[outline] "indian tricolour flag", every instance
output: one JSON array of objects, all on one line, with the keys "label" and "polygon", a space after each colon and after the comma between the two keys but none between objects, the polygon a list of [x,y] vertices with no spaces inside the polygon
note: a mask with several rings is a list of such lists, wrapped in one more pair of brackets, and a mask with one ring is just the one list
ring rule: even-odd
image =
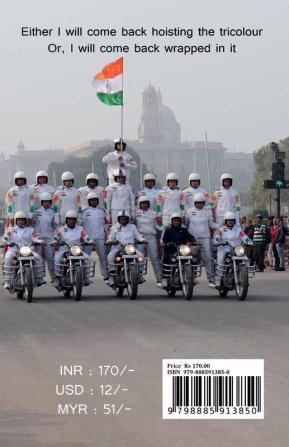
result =
[{"label": "indian tricolour flag", "polygon": [[123,58],[121,58],[105,66],[102,71],[96,74],[93,79],[93,85],[97,92],[97,97],[104,103],[108,105],[123,105],[123,89],[122,85],[123,67]]}]

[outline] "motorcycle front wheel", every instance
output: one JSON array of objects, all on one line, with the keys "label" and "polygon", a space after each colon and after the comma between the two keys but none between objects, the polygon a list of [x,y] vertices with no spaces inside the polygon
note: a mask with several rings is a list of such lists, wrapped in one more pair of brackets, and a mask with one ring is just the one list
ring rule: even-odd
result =
[{"label": "motorcycle front wheel", "polygon": [[137,296],[138,290],[138,277],[136,265],[132,264],[133,265],[129,265],[129,281],[127,285],[127,288],[129,297],[131,300],[135,300]]},{"label": "motorcycle front wheel", "polygon": [[18,291],[16,294],[18,299],[23,299],[24,295],[24,291]]},{"label": "motorcycle front wheel", "polygon": [[237,271],[237,277],[238,279],[235,288],[235,292],[238,299],[239,300],[243,301],[246,299],[248,291],[249,284],[248,277],[248,271],[246,267],[247,266],[238,266]]},{"label": "motorcycle front wheel", "polygon": [[192,267],[188,265],[185,265],[183,269],[183,278],[182,291],[184,296],[186,300],[191,300],[193,294],[194,284],[194,276]]},{"label": "motorcycle front wheel", "polygon": [[79,301],[81,300],[82,292],[82,276],[81,267],[78,265],[76,265],[75,268],[73,282],[73,296],[75,301]]},{"label": "motorcycle front wheel", "polygon": [[25,267],[24,268],[24,292],[25,298],[27,303],[31,303],[33,298],[33,288],[32,273],[30,267],[31,266],[27,266]]},{"label": "motorcycle front wheel", "polygon": [[124,291],[124,287],[118,286],[120,287],[116,287],[115,292],[116,290],[116,296],[121,297],[123,296]]}]

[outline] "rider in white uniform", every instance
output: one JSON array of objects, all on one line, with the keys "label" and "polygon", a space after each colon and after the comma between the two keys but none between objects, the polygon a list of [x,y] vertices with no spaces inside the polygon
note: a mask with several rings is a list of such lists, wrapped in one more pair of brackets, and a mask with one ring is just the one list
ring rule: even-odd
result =
[{"label": "rider in white uniform", "polygon": [[38,171],[35,178],[36,178],[36,182],[35,184],[30,186],[31,190],[35,196],[35,208],[37,209],[41,207],[41,201],[40,197],[42,193],[48,192],[52,195],[54,194],[55,188],[48,184],[48,173],[45,171]]},{"label": "rider in white uniform", "polygon": [[[117,242],[117,245],[112,246],[107,258],[108,262],[109,274],[115,272],[115,267],[114,263],[116,254],[120,249],[120,245],[133,244],[136,242],[141,242],[146,241],[137,229],[136,225],[129,223],[130,215],[128,211],[123,210],[119,212],[117,218],[118,222],[111,227],[108,234],[107,243]],[[109,284],[112,285],[114,284],[114,278],[110,274],[109,280]],[[142,255],[142,254],[139,250],[135,250],[137,254]]]},{"label": "rider in white uniform", "polygon": [[105,191],[105,201],[107,218],[107,222],[114,224],[117,222],[117,218],[119,211],[126,210],[132,218],[134,216],[135,208],[135,198],[132,189],[130,185],[126,183],[126,173],[121,170],[123,169],[116,169],[113,174],[115,182],[107,187]]},{"label": "rider in white uniform", "polygon": [[194,194],[194,206],[186,210],[186,223],[189,231],[201,245],[201,255],[209,283],[209,287],[215,287],[215,280],[214,265],[211,246],[211,235],[210,231],[219,227],[213,221],[211,209],[205,206],[206,198],[202,193]]},{"label": "rider in white uniform", "polygon": [[[59,228],[54,232],[53,243],[56,246],[63,243],[66,244],[60,246],[58,251],[55,252],[55,286],[58,287],[59,283],[59,279],[62,273],[62,260],[64,253],[68,251],[68,247],[74,245],[79,245],[83,242],[90,244],[93,244],[93,242],[89,235],[84,231],[83,227],[77,224],[77,220],[78,216],[77,212],[73,210],[66,211],[65,220],[65,224]],[[90,256],[83,252],[83,257],[84,255],[86,265],[90,265],[91,261]]]},{"label": "rider in white uniform", "polygon": [[156,220],[157,215],[155,211],[150,208],[150,200],[148,196],[142,195],[138,200],[138,208],[136,212],[136,225],[139,232],[145,239],[148,243],[147,247],[147,251],[150,258],[155,276],[157,281],[157,285],[161,288],[161,275],[160,260],[158,255],[158,251],[157,232],[158,226]]},{"label": "rider in white uniform", "polygon": [[[88,207],[82,212],[82,224],[85,231],[93,240],[96,252],[99,258],[100,268],[101,274],[106,281],[108,275],[107,270],[107,261],[105,241],[106,236],[105,229],[105,211],[99,207],[99,198],[97,192],[91,192],[87,195]],[[90,245],[84,248],[84,251],[90,256],[93,247]]]},{"label": "rider in white uniform", "polygon": [[22,171],[17,171],[14,176],[15,185],[11,188],[9,190],[6,195],[6,213],[8,220],[9,225],[14,225],[14,216],[16,212],[21,211],[25,212],[28,217],[28,223],[31,224],[34,215],[35,209],[35,196],[33,192],[29,186],[27,186],[27,178],[26,174]]},{"label": "rider in white uniform", "polygon": [[166,177],[167,186],[160,190],[157,196],[156,203],[157,219],[158,225],[166,226],[170,224],[171,220],[171,215],[174,213],[181,213],[182,218],[184,218],[185,212],[184,194],[178,187],[178,175],[175,173],[169,173]]},{"label": "rider in white uniform", "polygon": [[224,220],[224,214],[229,211],[237,214],[236,215],[237,223],[239,223],[239,217],[241,205],[240,202],[240,196],[238,192],[232,188],[233,179],[232,175],[228,173],[224,173],[221,177],[221,188],[213,193],[211,198],[212,206],[215,218],[216,223],[219,225],[223,224]]},{"label": "rider in white uniform", "polygon": [[79,190],[73,187],[74,181],[74,175],[70,172],[64,172],[61,177],[63,185],[58,187],[53,197],[53,208],[55,212],[55,221],[57,225],[65,225],[65,215],[67,211],[74,210],[77,214],[80,219],[80,195]]},{"label": "rider in white uniform", "polygon": [[137,195],[137,199],[142,196],[145,196],[149,198],[150,206],[150,210],[154,210],[155,212],[156,206],[156,198],[159,192],[155,187],[155,183],[156,179],[154,175],[155,174],[148,173],[144,175],[143,179],[144,185],[145,187],[141,190],[139,191]]},{"label": "rider in white uniform", "polygon": [[89,206],[87,198],[88,194],[92,193],[92,192],[97,194],[99,201],[100,208],[104,206],[103,201],[103,193],[104,189],[103,187],[98,185],[99,179],[98,175],[94,173],[91,173],[86,176],[86,186],[81,187],[79,188],[80,198],[80,204],[81,212],[83,212]]},{"label": "rider in white uniform", "polygon": [[[14,216],[15,220],[15,226],[7,229],[3,237],[3,242],[6,244],[15,244],[15,247],[9,247],[4,259],[4,267],[11,267],[13,259],[17,254],[18,248],[26,245],[30,246],[34,243],[43,244],[43,241],[39,237],[35,230],[31,227],[27,227],[27,222],[28,218],[26,213],[22,211],[17,211]],[[43,283],[43,262],[41,256],[32,250],[35,261],[38,283],[39,285]],[[7,280],[4,284],[4,288],[9,289],[10,287],[10,282]],[[11,269],[11,278],[13,274],[13,269]],[[9,271],[7,268],[7,274]]]},{"label": "rider in white uniform", "polygon": [[184,195],[185,204],[187,208],[195,207],[194,202],[194,196],[197,194],[201,193],[205,196],[206,204],[206,205],[210,205],[210,199],[209,194],[204,188],[200,187],[201,182],[201,178],[199,174],[197,173],[191,173],[189,177],[189,184],[190,184],[189,188],[188,188],[183,191]]},{"label": "rider in white uniform", "polygon": [[240,245],[243,241],[243,243],[249,245],[253,245],[253,241],[246,235],[240,226],[236,224],[236,214],[230,211],[225,213],[224,218],[224,224],[217,229],[213,241],[215,245],[219,245],[217,253],[217,263],[215,280],[215,284],[217,288],[220,286],[224,268],[224,262],[226,254],[231,251],[230,245],[221,245],[227,242],[231,243],[233,247]]},{"label": "rider in white uniform", "polygon": [[48,192],[43,192],[40,196],[41,207],[36,210],[34,218],[34,228],[37,233],[44,241],[44,245],[42,249],[43,258],[46,260],[49,272],[52,280],[54,280],[54,249],[51,245],[51,243],[54,233],[56,227],[55,222],[55,212],[51,209],[52,201],[52,195]]}]

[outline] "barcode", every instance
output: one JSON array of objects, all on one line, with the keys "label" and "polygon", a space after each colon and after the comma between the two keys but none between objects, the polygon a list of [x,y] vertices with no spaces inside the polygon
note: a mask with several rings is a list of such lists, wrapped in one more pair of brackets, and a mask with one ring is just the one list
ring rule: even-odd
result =
[{"label": "barcode", "polygon": [[261,376],[180,376],[172,376],[172,411],[175,412],[177,407],[214,407],[215,411],[219,411],[219,407],[256,407],[257,412],[261,412]]},{"label": "barcode", "polygon": [[170,419],[193,418],[218,419],[224,418],[231,419],[244,419],[249,418],[264,419],[264,361],[259,359],[166,359],[163,362],[163,418]]}]

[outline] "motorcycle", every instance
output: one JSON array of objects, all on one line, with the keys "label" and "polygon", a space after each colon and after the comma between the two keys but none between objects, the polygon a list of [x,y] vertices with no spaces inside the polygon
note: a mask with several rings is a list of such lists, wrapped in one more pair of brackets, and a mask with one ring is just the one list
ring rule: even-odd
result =
[{"label": "motorcycle", "polygon": [[95,264],[94,260],[90,265],[85,265],[85,259],[81,245],[70,245],[62,242],[59,246],[67,246],[67,251],[63,255],[63,262],[59,264],[55,264],[55,271],[56,275],[59,279],[59,284],[57,288],[58,292],[63,292],[64,297],[70,297],[71,292],[75,301],[80,301],[82,296],[82,289],[90,284],[89,278],[95,277]]},{"label": "motorcycle", "polygon": [[168,243],[163,246],[175,247],[176,251],[170,256],[170,264],[162,263],[163,279],[162,284],[164,284],[162,287],[170,297],[174,297],[177,291],[181,291],[186,300],[191,300],[196,282],[196,278],[201,276],[202,268],[200,262],[200,244],[196,242],[190,245],[185,245],[183,244],[178,246],[174,243]]},{"label": "motorcycle", "polygon": [[107,246],[114,245],[120,245],[119,249],[115,256],[115,261],[114,263],[115,271],[110,273],[114,280],[114,284],[109,284],[115,291],[117,296],[122,297],[125,289],[127,289],[128,297],[132,300],[135,300],[137,296],[139,283],[140,284],[144,282],[143,275],[147,274],[147,256],[136,252],[135,245],[145,245],[148,243],[144,241],[142,242],[137,242],[134,244],[119,244],[118,242],[106,243]]},{"label": "motorcycle", "polygon": [[[36,243],[29,245],[25,245],[21,246],[11,242],[7,247],[16,247],[17,250],[12,261],[12,265],[8,267],[2,264],[2,275],[4,281],[10,282],[11,286],[8,290],[10,294],[16,293],[18,299],[23,299],[24,296],[27,303],[31,303],[33,299],[33,289],[45,283],[42,278],[45,276],[45,266],[36,266],[32,250],[32,246],[41,245]],[[41,284],[39,281],[40,278]]]},{"label": "motorcycle", "polygon": [[[220,273],[222,274],[220,287],[218,288],[219,296],[226,297],[229,291],[235,290],[236,295],[238,299],[242,301],[246,299],[248,291],[249,285],[249,279],[255,277],[255,266],[249,266],[249,260],[245,253],[245,245],[239,245],[235,246],[229,242],[222,244],[218,244],[223,246],[230,245],[230,250],[225,256],[223,269]],[[217,264],[216,268],[221,268]]]}]

